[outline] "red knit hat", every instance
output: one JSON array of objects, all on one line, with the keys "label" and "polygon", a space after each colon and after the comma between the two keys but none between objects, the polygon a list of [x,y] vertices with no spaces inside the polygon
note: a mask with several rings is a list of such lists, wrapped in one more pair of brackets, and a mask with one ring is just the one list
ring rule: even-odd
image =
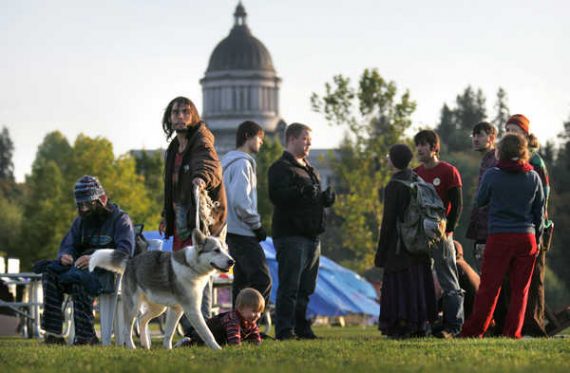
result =
[{"label": "red knit hat", "polygon": [[530,124],[528,118],[521,114],[515,114],[509,118],[506,124],[506,125],[510,124],[514,124],[521,128],[528,136],[530,130],[529,127]]}]

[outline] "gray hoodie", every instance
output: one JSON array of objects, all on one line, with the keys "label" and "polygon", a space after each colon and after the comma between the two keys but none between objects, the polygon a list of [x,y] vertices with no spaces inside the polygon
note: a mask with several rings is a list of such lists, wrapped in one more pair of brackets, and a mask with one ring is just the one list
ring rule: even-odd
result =
[{"label": "gray hoodie", "polygon": [[227,199],[228,211],[227,221],[228,233],[253,237],[255,236],[253,230],[261,227],[260,215],[257,211],[257,190],[256,163],[253,157],[242,151],[238,150],[234,150],[227,153],[221,160],[223,171],[223,176]]}]

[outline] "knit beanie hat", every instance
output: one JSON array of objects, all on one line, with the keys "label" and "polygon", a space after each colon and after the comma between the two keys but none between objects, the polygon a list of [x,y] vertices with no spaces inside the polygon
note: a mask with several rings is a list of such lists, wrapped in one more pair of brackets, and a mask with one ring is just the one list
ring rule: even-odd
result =
[{"label": "knit beanie hat", "polygon": [[101,184],[97,178],[89,175],[85,175],[78,180],[75,185],[74,190],[75,201],[77,205],[78,204],[84,202],[88,202],[96,200],[105,195],[105,192]]},{"label": "knit beanie hat", "polygon": [[528,135],[530,131],[529,125],[530,125],[528,118],[521,114],[515,114],[509,118],[506,124],[506,125],[510,124],[514,124],[521,128],[524,132]]},{"label": "knit beanie hat", "polygon": [[395,167],[399,169],[403,169],[407,168],[410,162],[413,157],[413,154],[411,150],[407,145],[403,144],[395,144],[390,148],[389,153],[390,160]]}]

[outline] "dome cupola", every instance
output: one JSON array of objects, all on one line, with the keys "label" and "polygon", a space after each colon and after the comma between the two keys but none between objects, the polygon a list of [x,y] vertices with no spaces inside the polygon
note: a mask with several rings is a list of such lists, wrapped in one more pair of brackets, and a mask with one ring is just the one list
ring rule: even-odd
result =
[{"label": "dome cupola", "polygon": [[275,71],[270,53],[263,43],[253,36],[246,22],[247,14],[241,2],[237,6],[234,15],[234,25],[230,32],[230,34],[217,45],[210,58],[207,72],[230,70],[254,70]]}]

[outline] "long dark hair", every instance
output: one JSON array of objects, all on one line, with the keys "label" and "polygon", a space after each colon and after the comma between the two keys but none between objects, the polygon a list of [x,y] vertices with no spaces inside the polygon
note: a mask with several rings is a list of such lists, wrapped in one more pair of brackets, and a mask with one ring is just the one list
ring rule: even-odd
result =
[{"label": "long dark hair", "polygon": [[162,127],[167,139],[171,137],[174,131],[172,128],[172,124],[170,120],[172,109],[174,104],[183,105],[188,105],[191,113],[191,124],[194,125],[200,122],[201,120],[200,116],[196,107],[190,99],[180,96],[173,99],[167,106],[163,115],[162,123]]}]

